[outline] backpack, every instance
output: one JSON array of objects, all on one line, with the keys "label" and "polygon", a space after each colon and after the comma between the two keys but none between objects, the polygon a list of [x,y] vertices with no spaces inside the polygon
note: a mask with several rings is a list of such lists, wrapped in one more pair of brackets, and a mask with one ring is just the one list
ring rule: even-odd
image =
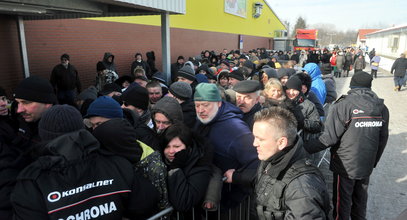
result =
[{"label": "backpack", "polygon": [[288,185],[295,179],[305,174],[314,174],[318,176],[323,177],[322,173],[310,162],[305,159],[303,159],[295,162],[286,172],[281,180],[272,179],[271,181],[272,185],[267,185],[266,190],[271,193],[264,193],[266,198],[262,198],[261,199],[262,195],[257,195],[260,200],[267,201],[268,205],[267,207],[262,205],[257,205],[257,210],[258,216],[260,220],[277,220],[284,219],[287,208],[285,205],[285,191]]}]

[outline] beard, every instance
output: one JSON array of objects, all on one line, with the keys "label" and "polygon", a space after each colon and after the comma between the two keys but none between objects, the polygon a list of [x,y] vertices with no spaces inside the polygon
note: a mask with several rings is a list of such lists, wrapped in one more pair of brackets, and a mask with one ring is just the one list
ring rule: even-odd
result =
[{"label": "beard", "polygon": [[207,118],[204,119],[199,116],[199,114],[197,114],[197,117],[201,123],[206,124],[210,123],[215,117],[216,116],[219,109],[219,106],[217,105],[216,104],[212,110],[212,112],[208,113]]}]

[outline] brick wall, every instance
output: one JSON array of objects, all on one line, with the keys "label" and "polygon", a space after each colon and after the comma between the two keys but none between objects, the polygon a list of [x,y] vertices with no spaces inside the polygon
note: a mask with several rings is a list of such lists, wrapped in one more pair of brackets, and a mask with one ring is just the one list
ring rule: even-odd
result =
[{"label": "brick wall", "polygon": [[1,50],[0,57],[0,86],[4,88],[8,94],[8,96],[11,96],[12,90],[23,77],[23,70],[20,50],[19,41],[17,22],[16,17],[8,16],[4,15],[0,15],[0,46]]},{"label": "brick wall", "polygon": [[[119,75],[129,74],[131,64],[134,59],[135,52],[142,52],[144,60],[146,60],[145,53],[149,51],[154,51],[156,56],[156,66],[160,71],[161,67],[161,36],[160,27],[144,25],[76,19],[63,19],[61,20],[39,20],[25,21],[25,26],[30,73],[33,75],[39,75],[48,78],[53,67],[59,63],[60,56],[64,53],[68,53],[71,58],[71,62],[78,70],[84,87],[93,84],[96,70],[96,63],[103,58],[104,52],[112,52],[115,56],[115,61]],[[220,51],[224,48],[231,49],[236,49],[238,46],[238,34],[232,34],[171,28],[171,59],[173,63],[180,54],[186,57],[199,55],[201,51],[206,49]],[[245,50],[261,47],[269,48],[270,42],[268,38],[248,36],[244,36],[244,46]],[[23,75],[21,67],[21,58],[18,63],[14,63],[14,69],[18,69],[20,77]],[[15,40],[16,37],[6,36]],[[3,66],[2,62],[0,59],[0,66]],[[19,58],[19,54],[13,56]]]}]

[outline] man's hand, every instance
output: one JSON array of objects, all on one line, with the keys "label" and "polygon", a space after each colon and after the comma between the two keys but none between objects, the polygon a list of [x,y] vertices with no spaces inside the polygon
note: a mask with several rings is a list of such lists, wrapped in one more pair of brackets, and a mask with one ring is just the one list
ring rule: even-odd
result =
[{"label": "man's hand", "polygon": [[232,183],[233,179],[232,181],[233,174],[235,170],[236,169],[230,169],[228,170],[224,173],[224,177],[228,178],[224,181],[227,183]]}]

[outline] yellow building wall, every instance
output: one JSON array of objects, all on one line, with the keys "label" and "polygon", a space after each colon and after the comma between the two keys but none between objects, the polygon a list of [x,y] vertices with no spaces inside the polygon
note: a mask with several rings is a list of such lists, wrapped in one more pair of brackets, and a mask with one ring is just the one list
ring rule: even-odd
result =
[{"label": "yellow building wall", "polygon": [[[246,18],[241,17],[224,12],[224,0],[186,0],[186,15],[170,15],[170,27],[206,31],[229,33],[255,36],[262,37],[274,37],[274,30],[284,30],[286,29],[282,23],[264,1],[260,0],[247,0],[247,9]],[[161,21],[160,16],[155,15],[153,16],[141,16],[119,17],[89,18],[87,19],[115,22],[141,24],[147,25],[160,26]],[[263,3],[262,15],[258,18],[253,18],[253,3],[258,2]]]}]

